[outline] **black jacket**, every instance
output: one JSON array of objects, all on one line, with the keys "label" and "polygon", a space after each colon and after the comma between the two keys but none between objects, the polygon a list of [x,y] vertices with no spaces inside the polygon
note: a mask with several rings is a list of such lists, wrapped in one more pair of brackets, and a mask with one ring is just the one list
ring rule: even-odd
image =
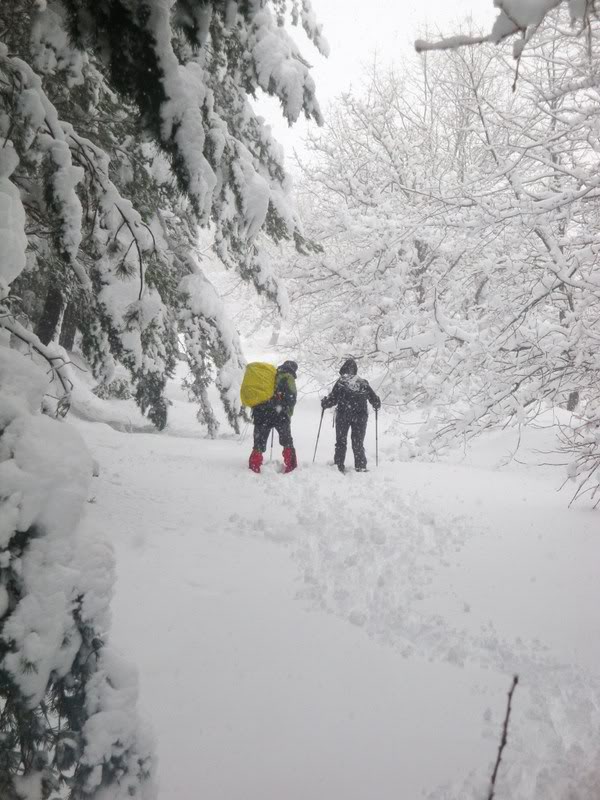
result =
[{"label": "black jacket", "polygon": [[380,408],[381,402],[367,381],[354,375],[342,375],[336,382],[330,394],[322,400],[322,408],[329,408],[337,405],[338,414],[352,418],[368,415],[367,401],[376,409]]}]

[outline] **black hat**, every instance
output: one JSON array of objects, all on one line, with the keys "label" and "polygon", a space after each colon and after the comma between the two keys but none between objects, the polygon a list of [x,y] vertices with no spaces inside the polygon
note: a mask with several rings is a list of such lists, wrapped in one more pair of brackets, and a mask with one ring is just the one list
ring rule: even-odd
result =
[{"label": "black hat", "polygon": [[357,374],[358,370],[356,361],[351,357],[344,362],[339,371],[340,375],[350,375],[354,376]]},{"label": "black hat", "polygon": [[278,371],[291,374],[295,379],[297,376],[298,364],[293,361],[290,360],[286,361],[278,367]]}]

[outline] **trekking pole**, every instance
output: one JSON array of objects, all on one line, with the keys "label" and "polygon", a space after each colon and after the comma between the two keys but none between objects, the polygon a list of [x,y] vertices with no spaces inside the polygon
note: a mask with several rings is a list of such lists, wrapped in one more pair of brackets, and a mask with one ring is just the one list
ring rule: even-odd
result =
[{"label": "trekking pole", "polygon": [[375,422],[376,444],[376,466],[378,466],[378,409],[375,409]]},{"label": "trekking pole", "polygon": [[315,462],[317,450],[320,434],[323,418],[325,409],[323,407],[321,415],[320,420],[317,437],[315,447],[313,458],[313,463]]},{"label": "trekking pole", "polygon": [[274,429],[273,427],[271,434],[271,438],[270,455],[270,459],[268,460],[272,461],[273,455],[274,434]]}]

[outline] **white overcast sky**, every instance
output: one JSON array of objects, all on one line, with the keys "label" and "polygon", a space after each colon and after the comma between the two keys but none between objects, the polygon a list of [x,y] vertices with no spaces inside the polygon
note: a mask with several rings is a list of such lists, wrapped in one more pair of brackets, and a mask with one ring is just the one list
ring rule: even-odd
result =
[{"label": "white overcast sky", "polygon": [[[414,40],[422,36],[426,27],[434,39],[437,33],[448,35],[455,33],[459,22],[471,16],[476,24],[489,31],[497,13],[492,0],[312,0],[315,12],[324,29],[331,51],[328,59],[323,58],[303,35],[293,31],[303,55],[313,66],[312,74],[314,78],[321,107],[325,113],[327,106],[337,95],[360,82],[363,65],[371,64],[375,55],[380,63],[391,63],[408,58],[419,58],[413,47]],[[267,119],[277,140],[283,145],[289,161],[294,149],[302,150],[302,139],[306,132],[306,123],[302,121],[290,128],[282,118],[276,102],[266,99],[259,102],[257,110]]]}]

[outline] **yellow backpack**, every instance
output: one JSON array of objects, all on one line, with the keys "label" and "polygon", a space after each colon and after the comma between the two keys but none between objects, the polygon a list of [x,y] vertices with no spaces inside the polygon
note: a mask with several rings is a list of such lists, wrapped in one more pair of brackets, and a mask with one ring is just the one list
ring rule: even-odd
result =
[{"label": "yellow backpack", "polygon": [[251,362],[246,367],[240,390],[241,405],[252,408],[269,400],[273,397],[275,391],[277,371],[276,367],[268,363],[262,362]]}]

